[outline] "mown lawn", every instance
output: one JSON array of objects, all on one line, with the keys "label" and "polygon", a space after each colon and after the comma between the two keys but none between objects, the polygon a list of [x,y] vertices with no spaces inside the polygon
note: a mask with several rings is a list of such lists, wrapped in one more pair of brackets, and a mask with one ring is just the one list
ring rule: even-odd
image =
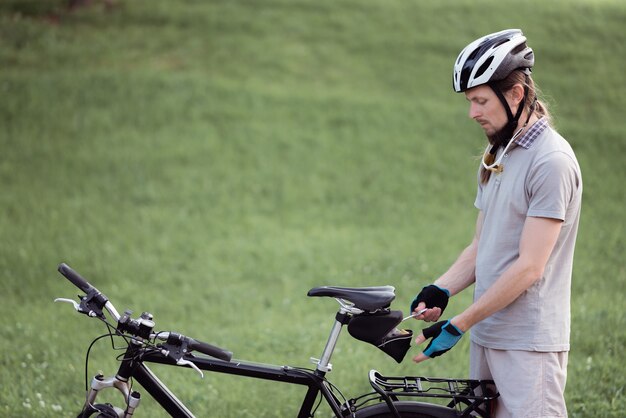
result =
[{"label": "mown lawn", "polygon": [[[451,90],[451,64],[462,46],[479,35],[508,27],[522,27],[535,50],[537,63],[534,75],[551,105],[557,127],[574,147],[583,170],[585,191],[572,290],[572,338],[567,395],[570,417],[622,417],[625,408],[623,355],[626,342],[624,235],[626,125],[622,113],[626,88],[624,71],[626,4],[617,0],[496,1],[304,0],[181,2],[116,0],[109,9],[101,2],[69,12],[56,0],[0,2],[0,315],[2,319],[0,415],[11,417],[74,416],[82,405],[85,351],[91,340],[105,331],[101,324],[73,314],[69,305],[52,304],[54,297],[73,297],[77,291],[55,271],[59,262],[67,262],[108,295],[118,308],[153,312],[159,330],[176,330],[230,349],[240,359],[308,367],[308,358],[320,354],[334,317],[335,302],[306,298],[309,288],[321,285],[358,286],[392,284],[398,295],[392,307],[406,311],[416,291],[444,271],[470,239],[476,214],[473,204],[476,166],[483,144],[481,129],[468,119],[465,100]],[[209,374],[203,381],[192,370],[158,371],[200,416],[293,416],[300,390]],[[399,366],[372,347],[346,336],[339,343],[329,378],[349,397],[368,390],[367,373],[372,367],[390,375],[463,376],[467,375],[467,338],[442,358],[417,366],[407,360]],[[88,374],[115,372],[115,355],[105,341],[95,346]],[[471,291],[454,299],[446,314],[452,316],[471,301]],[[137,416],[163,416],[146,396]]]}]

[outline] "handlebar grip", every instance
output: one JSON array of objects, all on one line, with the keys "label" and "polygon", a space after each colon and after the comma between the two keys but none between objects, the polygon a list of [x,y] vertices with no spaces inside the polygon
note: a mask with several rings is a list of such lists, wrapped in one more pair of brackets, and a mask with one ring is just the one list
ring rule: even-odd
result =
[{"label": "handlebar grip", "polygon": [[66,264],[62,262],[58,267],[58,271],[77,287],[86,293],[87,293],[95,288],[83,278],[75,271]]},{"label": "handlebar grip", "polygon": [[188,347],[191,349],[210,356],[226,361],[231,361],[233,353],[229,351],[224,350],[220,348],[204,342],[195,340],[195,339],[188,337]]}]

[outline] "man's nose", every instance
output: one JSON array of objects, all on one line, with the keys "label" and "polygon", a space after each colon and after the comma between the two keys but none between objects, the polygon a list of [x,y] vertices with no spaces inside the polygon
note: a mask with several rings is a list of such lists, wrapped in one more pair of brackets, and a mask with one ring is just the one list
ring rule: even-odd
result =
[{"label": "man's nose", "polygon": [[468,116],[472,119],[476,119],[480,114],[480,113],[477,106],[473,103],[471,103],[469,107],[469,112]]}]

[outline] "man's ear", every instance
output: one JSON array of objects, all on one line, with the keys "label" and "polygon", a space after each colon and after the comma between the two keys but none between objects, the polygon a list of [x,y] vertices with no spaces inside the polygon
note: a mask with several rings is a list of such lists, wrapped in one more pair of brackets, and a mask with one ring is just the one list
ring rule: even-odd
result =
[{"label": "man's ear", "polygon": [[511,100],[513,105],[517,105],[523,100],[524,94],[524,88],[522,84],[516,83],[509,91],[509,100]]},{"label": "man's ear", "polygon": [[524,88],[522,84],[516,83],[510,90],[506,92],[506,97],[512,112],[514,115],[516,112],[518,107],[523,100],[524,96]]}]

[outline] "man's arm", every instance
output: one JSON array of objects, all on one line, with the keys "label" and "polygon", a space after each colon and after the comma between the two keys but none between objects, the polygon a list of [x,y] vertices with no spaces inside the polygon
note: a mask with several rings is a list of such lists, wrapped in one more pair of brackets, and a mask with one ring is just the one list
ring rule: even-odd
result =
[{"label": "man's arm", "polygon": [[[556,219],[527,217],[519,246],[519,257],[515,261],[482,296],[464,311],[447,322],[443,327],[446,332],[441,341],[437,341],[435,355],[439,355],[450,349],[460,339],[461,335],[477,323],[509,305],[543,276],[543,272],[561,231],[562,221]],[[423,352],[412,358],[417,363],[429,359]],[[414,340],[418,344],[424,343],[429,336],[424,337],[424,331]],[[436,331],[432,332],[432,337],[439,337],[442,331],[440,326]]]},{"label": "man's arm", "polygon": [[[519,246],[519,257],[481,297],[460,314],[451,319],[450,323],[463,333],[474,325],[510,304],[542,277],[544,269],[560,233],[562,221],[556,219],[532,217],[526,219]],[[413,359],[416,363],[430,358],[421,353]],[[426,340],[423,334],[419,334],[415,343],[420,344]]]},{"label": "man's arm", "polygon": [[450,296],[457,294],[475,282],[475,274],[476,260],[478,248],[478,243],[483,222],[484,216],[480,210],[476,223],[475,235],[470,245],[464,249],[458,258],[453,264],[441,277],[436,280],[434,284],[450,291]]},{"label": "man's arm", "polygon": [[562,221],[557,219],[533,217],[527,217],[520,241],[518,258],[482,296],[463,312],[451,320],[455,326],[464,332],[477,323],[510,304],[542,277],[544,269],[560,233]]},{"label": "man's arm", "polygon": [[[450,296],[455,295],[474,283],[475,279],[475,269],[479,238],[482,227],[484,216],[482,211],[480,211],[477,218],[474,238],[470,244],[461,253],[457,259],[445,273],[433,283],[439,287],[446,289],[450,292]],[[438,320],[441,315],[441,309],[437,307],[426,310],[423,314],[416,316],[416,319],[430,322]],[[417,305],[415,311],[419,311],[427,306],[423,302]]]}]

